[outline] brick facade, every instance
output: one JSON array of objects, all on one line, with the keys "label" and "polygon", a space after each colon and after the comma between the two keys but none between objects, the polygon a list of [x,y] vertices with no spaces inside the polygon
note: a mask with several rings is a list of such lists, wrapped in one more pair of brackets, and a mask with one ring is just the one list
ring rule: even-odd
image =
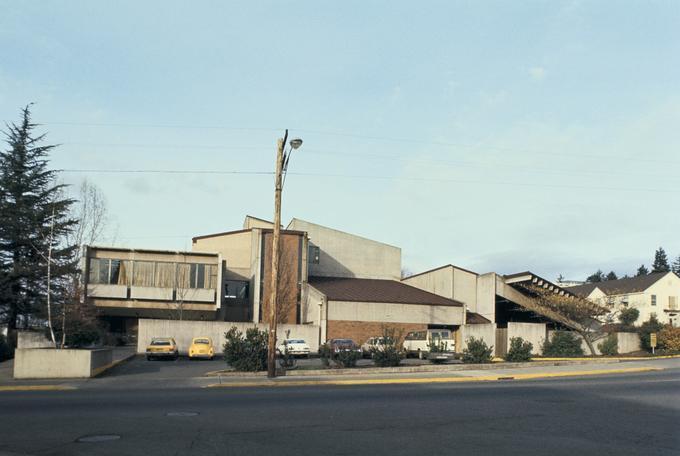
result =
[{"label": "brick facade", "polygon": [[358,344],[363,344],[368,338],[382,335],[384,327],[393,328],[399,332],[403,332],[402,336],[405,336],[408,332],[422,330],[427,330],[428,324],[408,323],[392,323],[338,320],[329,320],[327,326],[327,339],[340,338],[349,338]]}]

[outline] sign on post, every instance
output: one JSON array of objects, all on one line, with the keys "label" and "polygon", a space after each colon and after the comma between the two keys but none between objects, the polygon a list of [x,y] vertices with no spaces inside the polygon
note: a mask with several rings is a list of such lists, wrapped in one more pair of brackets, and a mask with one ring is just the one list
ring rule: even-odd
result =
[{"label": "sign on post", "polygon": [[654,354],[656,346],[657,346],[657,334],[655,333],[650,333],[650,345],[652,349],[652,353]]}]

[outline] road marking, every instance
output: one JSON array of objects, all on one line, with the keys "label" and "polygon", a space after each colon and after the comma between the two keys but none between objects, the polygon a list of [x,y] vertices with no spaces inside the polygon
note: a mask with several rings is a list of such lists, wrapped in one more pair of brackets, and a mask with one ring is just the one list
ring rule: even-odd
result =
[{"label": "road marking", "polygon": [[[204,388],[262,387],[316,386],[330,385],[335,386],[358,385],[399,384],[451,383],[500,381],[509,381],[508,377],[499,375],[490,375],[486,376],[466,377],[439,377],[417,378],[401,378],[342,380],[319,380],[297,381],[286,381],[238,382],[211,384]],[[604,375],[611,374],[638,373],[665,370],[661,368],[625,368],[623,369],[596,370],[523,374],[517,374],[513,375],[514,380],[523,380],[552,378]]]},{"label": "road marking", "polygon": [[59,385],[17,385],[15,386],[0,386],[0,392],[7,391],[7,392],[16,391],[60,391],[75,390],[76,388],[71,386]]}]

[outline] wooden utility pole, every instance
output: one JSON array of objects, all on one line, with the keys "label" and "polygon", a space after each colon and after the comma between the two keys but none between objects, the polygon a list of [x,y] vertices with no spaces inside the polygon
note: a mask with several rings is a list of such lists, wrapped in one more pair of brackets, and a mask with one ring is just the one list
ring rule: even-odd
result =
[{"label": "wooden utility pole", "polygon": [[278,139],[277,150],[276,170],[275,183],[275,206],[274,223],[271,256],[272,254],[271,270],[269,310],[268,358],[267,363],[268,377],[273,379],[276,375],[276,353],[277,323],[278,315],[277,308],[279,255],[281,211],[282,177],[284,157],[284,150],[288,135],[287,129],[283,139]]}]

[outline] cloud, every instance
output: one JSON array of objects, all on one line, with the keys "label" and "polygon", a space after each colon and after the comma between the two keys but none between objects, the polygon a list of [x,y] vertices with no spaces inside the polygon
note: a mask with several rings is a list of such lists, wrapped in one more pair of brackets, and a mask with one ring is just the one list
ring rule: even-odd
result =
[{"label": "cloud", "polygon": [[537,81],[542,81],[546,76],[547,72],[545,68],[541,67],[533,67],[528,70],[528,72],[532,80]]}]

